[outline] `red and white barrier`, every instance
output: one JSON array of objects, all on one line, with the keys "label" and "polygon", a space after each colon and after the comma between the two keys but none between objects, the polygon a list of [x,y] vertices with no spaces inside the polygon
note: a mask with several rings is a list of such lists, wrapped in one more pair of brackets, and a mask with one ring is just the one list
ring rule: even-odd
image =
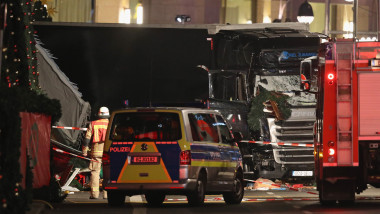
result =
[{"label": "red and white barrier", "polygon": [[76,130],[87,131],[87,128],[74,127],[70,127],[58,126],[52,126],[52,128],[64,129],[71,130]]},{"label": "red and white barrier", "polygon": [[309,144],[295,143],[279,142],[274,142],[258,141],[248,141],[242,140],[244,141],[240,141],[240,143],[249,143],[264,144],[268,144],[281,146],[285,146],[302,147],[309,147],[313,148],[314,146],[313,144]]},{"label": "red and white barrier", "polygon": [[99,161],[93,160],[93,159],[82,156],[67,152],[57,148],[53,147],[52,149],[57,152],[70,155],[72,156],[86,160],[97,162],[102,163]]}]

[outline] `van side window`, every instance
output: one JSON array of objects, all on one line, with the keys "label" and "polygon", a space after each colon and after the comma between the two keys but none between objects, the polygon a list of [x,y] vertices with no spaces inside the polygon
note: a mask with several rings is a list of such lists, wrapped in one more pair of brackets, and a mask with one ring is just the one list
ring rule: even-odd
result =
[{"label": "van side window", "polygon": [[188,115],[191,128],[192,135],[193,141],[205,141],[218,143],[219,141],[219,137],[217,128],[215,125],[215,119],[213,115],[211,114],[196,114],[192,113]]},{"label": "van side window", "polygon": [[222,143],[229,144],[232,140],[233,139],[230,131],[227,126],[226,122],[224,120],[221,116],[217,115],[216,118],[217,118],[217,122],[216,125],[219,129],[221,134],[222,142]]}]

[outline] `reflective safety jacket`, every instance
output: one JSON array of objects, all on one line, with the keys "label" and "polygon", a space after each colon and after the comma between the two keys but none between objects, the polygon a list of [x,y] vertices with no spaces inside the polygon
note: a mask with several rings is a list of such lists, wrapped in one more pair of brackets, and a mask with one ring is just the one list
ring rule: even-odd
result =
[{"label": "reflective safety jacket", "polygon": [[86,133],[86,138],[89,142],[92,136],[92,143],[95,143],[104,142],[109,121],[108,119],[98,119],[100,120],[92,121]]}]

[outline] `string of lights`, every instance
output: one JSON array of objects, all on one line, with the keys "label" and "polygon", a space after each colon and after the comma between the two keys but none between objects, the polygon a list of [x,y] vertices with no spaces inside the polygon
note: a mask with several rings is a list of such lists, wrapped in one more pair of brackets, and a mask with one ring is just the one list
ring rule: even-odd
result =
[{"label": "string of lights", "polygon": [[6,27],[4,31],[3,61],[1,79],[6,82],[9,87],[20,86],[34,90],[40,90],[38,79],[39,73],[37,69],[37,61],[34,34],[36,33],[33,29],[32,25],[34,21],[32,9],[33,0],[25,0],[21,1],[10,1],[7,5]]}]

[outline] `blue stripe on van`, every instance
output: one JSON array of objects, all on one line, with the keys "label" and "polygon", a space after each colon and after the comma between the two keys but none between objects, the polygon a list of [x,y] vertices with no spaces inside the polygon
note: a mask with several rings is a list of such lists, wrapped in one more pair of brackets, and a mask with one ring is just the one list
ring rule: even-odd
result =
[{"label": "blue stripe on van", "polygon": [[110,160],[110,180],[112,181],[116,181],[124,165],[127,160],[127,157],[131,148],[134,144],[127,144],[129,145],[123,144],[118,144],[114,143],[116,144],[112,144],[109,150]]},{"label": "blue stripe on van", "polygon": [[233,147],[235,148],[231,149],[230,153],[231,157],[231,161],[234,162],[238,162],[242,161],[241,153],[240,152],[239,148]]},{"label": "blue stripe on van", "polygon": [[157,150],[161,153],[161,157],[168,172],[172,180],[179,180],[179,169],[180,155],[181,149],[178,144],[178,143],[174,144],[156,144]]},{"label": "blue stripe on van", "polygon": [[191,158],[193,159],[197,159],[214,160],[218,161],[219,160],[230,160],[221,156],[225,154],[222,154],[222,153],[218,147],[217,144],[212,145],[201,143],[193,143],[191,146]]},{"label": "blue stripe on van", "polygon": [[241,161],[241,156],[239,148],[227,145],[219,144],[215,143],[215,144],[193,143],[192,142],[191,149],[191,153],[192,159],[198,160],[202,160],[223,161],[227,161],[236,162]]}]

